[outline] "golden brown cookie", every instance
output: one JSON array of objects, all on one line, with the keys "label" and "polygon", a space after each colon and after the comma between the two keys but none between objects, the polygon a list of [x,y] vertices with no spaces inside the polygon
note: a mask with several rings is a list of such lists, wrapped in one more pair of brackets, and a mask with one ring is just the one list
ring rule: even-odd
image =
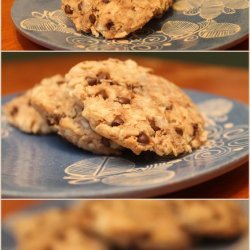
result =
[{"label": "golden brown cookie", "polygon": [[161,17],[169,8],[172,4],[172,0],[132,0],[66,0],[62,0],[62,9],[68,17],[72,20],[75,25],[77,30],[93,34],[96,36],[103,35],[106,39],[123,38],[129,34],[141,28],[153,18],[156,17]]}]

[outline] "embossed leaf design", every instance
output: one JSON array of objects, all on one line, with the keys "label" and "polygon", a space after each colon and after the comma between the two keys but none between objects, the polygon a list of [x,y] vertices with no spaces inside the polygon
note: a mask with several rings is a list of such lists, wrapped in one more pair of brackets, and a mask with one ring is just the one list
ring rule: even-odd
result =
[{"label": "embossed leaf design", "polygon": [[[200,29],[201,30],[205,29],[207,27],[211,24],[211,21],[209,20],[207,20],[199,23]],[[213,21],[212,20],[212,22],[213,22]]]},{"label": "embossed leaf design", "polygon": [[173,7],[176,10],[182,12],[186,15],[192,16],[195,15],[199,15],[203,18],[209,20],[211,20],[219,16],[223,13],[227,14],[231,14],[235,13],[235,10],[240,9],[245,9],[249,7],[249,0],[176,0]]},{"label": "embossed leaf design", "polygon": [[225,7],[233,9],[245,9],[249,7],[249,1],[247,0],[223,0]]},{"label": "embossed leaf design", "polygon": [[70,21],[69,20],[66,15],[65,15],[63,11],[59,10],[55,10],[57,11],[49,12],[49,17],[54,21],[59,24],[67,26],[66,25],[66,23]]},{"label": "embossed leaf design", "polygon": [[193,8],[193,6],[187,1],[189,0],[176,0],[173,6],[173,7],[176,11],[180,11],[182,12],[187,11]]},{"label": "embossed leaf design", "polygon": [[220,38],[224,37],[231,36],[237,33],[241,30],[240,26],[235,24],[229,23],[221,23],[211,22],[211,24],[205,29],[199,32],[199,36],[203,38]]},{"label": "embossed leaf design", "polygon": [[50,20],[38,18],[32,18],[24,20],[20,23],[20,24],[22,28],[29,30],[38,31],[55,31],[57,29],[58,25],[50,21]]},{"label": "embossed leaf design", "polygon": [[220,98],[216,99],[211,99],[204,102],[198,104],[199,108],[202,112],[204,114],[207,116],[217,117],[224,116],[231,112],[231,111],[233,108],[233,103],[230,101],[226,99]]},{"label": "embossed leaf design", "polygon": [[142,186],[153,185],[161,183],[166,183],[175,177],[176,173],[173,171],[168,171],[160,169],[151,169],[153,170],[133,173],[127,173],[116,176],[111,176],[103,179],[102,181],[104,184],[122,186],[130,186],[128,187],[135,186]]},{"label": "embossed leaf design", "polygon": [[66,168],[65,168],[64,172],[68,175],[68,177],[80,179],[85,180],[83,179],[87,179],[89,180],[93,179],[101,178],[105,176],[110,176],[123,173],[130,172],[133,170],[136,172],[135,168],[134,170],[135,165],[134,163],[128,160],[122,158],[114,157],[95,157],[83,160],[74,163]]},{"label": "embossed leaf design", "polygon": [[71,176],[83,177],[84,176],[94,177],[99,172],[106,160],[106,157],[95,157],[91,158],[83,160],[76,162],[69,166],[64,170],[65,173]]},{"label": "embossed leaf design", "polygon": [[199,14],[200,13],[200,9],[198,8],[194,8],[184,11],[184,14],[190,16],[194,16]]},{"label": "embossed leaf design", "polygon": [[116,157],[108,157],[108,158],[106,162],[104,167],[100,173],[102,176],[107,175],[112,175],[125,172],[135,171],[135,164],[132,162],[128,160],[122,158]]},{"label": "embossed leaf design", "polygon": [[31,14],[35,17],[23,20],[20,24],[20,25],[23,29],[41,32],[48,31],[53,31],[72,34],[79,36],[81,35],[77,33],[76,33],[74,29],[72,28],[68,28],[66,23],[67,19],[64,14],[60,11],[57,10],[52,12],[44,11],[44,13],[34,12]]},{"label": "embossed leaf design", "polygon": [[224,8],[223,12],[226,14],[234,14],[236,12],[235,9],[227,8],[228,7]]},{"label": "embossed leaf design", "polygon": [[224,2],[223,4],[222,0],[210,0],[208,1],[204,1],[201,6],[200,11],[200,16],[205,19],[213,19],[220,15],[222,12],[224,8]]},{"label": "embossed leaf design", "polygon": [[177,38],[182,37],[184,37],[188,35],[192,35],[193,34],[199,30],[199,25],[191,22],[183,21],[168,21],[163,25],[162,30],[163,32],[171,37]]}]

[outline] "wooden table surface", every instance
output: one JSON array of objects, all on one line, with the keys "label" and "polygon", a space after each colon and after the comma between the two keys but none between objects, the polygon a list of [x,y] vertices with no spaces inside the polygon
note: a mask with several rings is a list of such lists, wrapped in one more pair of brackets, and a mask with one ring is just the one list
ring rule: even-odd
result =
[{"label": "wooden table surface", "polygon": [[[10,12],[11,7],[14,1],[15,0],[3,0],[2,3],[2,49],[5,50],[47,50],[47,49],[32,42],[27,39],[17,32],[15,27],[11,19]],[[245,40],[239,44],[231,48],[231,50],[248,50],[249,46],[249,40],[247,39]]]},{"label": "wooden table surface", "polygon": [[[222,95],[248,104],[248,74],[247,70],[236,68],[231,68],[193,64],[140,57],[133,58],[139,63],[145,66],[152,67],[156,73],[165,77],[182,87],[194,89],[202,91]],[[58,73],[66,73],[70,67],[82,60],[105,59],[109,55],[91,53],[81,55],[72,53],[70,56],[53,57],[48,60],[45,58],[38,58],[31,60],[2,62],[2,91],[3,95],[9,94],[25,90],[31,87],[41,79]],[[248,198],[249,191],[248,186],[248,163],[245,163],[237,169],[225,175],[208,182],[180,192],[165,196],[167,198]]]},{"label": "wooden table surface", "polygon": [[2,218],[4,219],[8,216],[24,209],[26,209],[32,206],[37,205],[45,201],[33,200],[3,200],[2,203]]}]

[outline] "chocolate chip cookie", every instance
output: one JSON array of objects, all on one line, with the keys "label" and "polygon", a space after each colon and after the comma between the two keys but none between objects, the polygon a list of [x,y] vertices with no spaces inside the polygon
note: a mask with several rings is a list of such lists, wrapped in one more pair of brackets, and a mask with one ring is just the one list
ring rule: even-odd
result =
[{"label": "chocolate chip cookie", "polygon": [[4,115],[5,115],[7,121],[12,125],[22,131],[26,133],[37,134],[47,134],[53,132],[53,128],[48,124],[46,119],[35,109],[31,106],[30,97],[31,91],[27,91],[26,93],[13,99],[9,102],[3,106]]},{"label": "chocolate chip cookie", "polygon": [[104,61],[89,61],[81,63],[72,68],[66,76],[66,80],[70,95],[75,97],[81,105],[84,105],[84,109],[81,114],[89,122],[92,129],[97,133],[121,146],[132,150],[135,154],[139,154],[144,151],[152,151],[161,156],[166,155],[177,155],[189,152],[203,145],[207,138],[207,134],[204,129],[204,120],[198,109],[186,94],[182,90],[172,83],[161,77],[152,74],[150,69],[138,66],[137,63],[131,60],[123,61],[112,59]]},{"label": "chocolate chip cookie", "polygon": [[169,8],[172,4],[173,0],[133,0],[66,0],[62,0],[62,9],[75,25],[77,30],[96,35],[94,36],[103,35],[106,39],[123,38],[129,34],[141,28],[153,18],[156,17],[161,17]]},{"label": "chocolate chip cookie", "polygon": [[224,239],[237,237],[241,235],[246,231],[248,226],[245,214],[243,212],[241,207],[236,203],[228,201],[217,201],[206,200],[202,201],[174,201],[166,202],[173,206],[173,210],[176,215],[185,229],[186,230],[195,237],[219,239]]},{"label": "chocolate chip cookie", "polygon": [[31,101],[32,105],[48,120],[49,124],[55,128],[58,134],[80,148],[99,154],[119,154],[119,150],[121,147],[108,139],[101,136],[93,131],[90,127],[88,122],[81,114],[84,108],[84,104],[79,102],[68,94],[67,85],[64,80],[64,78],[61,78],[56,81],[52,81],[44,80],[32,90]]},{"label": "chocolate chip cookie", "polygon": [[182,228],[176,217],[172,216],[171,212],[167,207],[164,201],[128,201],[130,200],[120,201],[94,201],[87,204],[85,208],[86,215],[90,218],[88,223],[89,227],[95,234],[118,247],[120,249],[164,250],[187,249],[190,243],[189,236]]},{"label": "chocolate chip cookie", "polygon": [[[20,219],[16,222],[14,230],[18,244],[18,250],[67,250],[71,249],[78,250],[108,250],[104,242],[100,240],[96,240],[93,236],[87,234],[84,229],[78,226],[79,217],[77,217],[78,213],[73,209],[67,210],[63,209],[51,209],[51,210],[41,213],[30,216],[26,216]],[[71,213],[76,212],[73,214]]]},{"label": "chocolate chip cookie", "polygon": [[98,200],[94,201],[82,202],[77,203],[70,207],[61,209],[51,209],[47,211],[33,215],[26,216],[18,220],[14,226],[16,236],[19,250],[31,250],[35,249],[40,250],[66,250],[70,249],[79,250],[104,250],[108,249],[127,250],[131,249],[144,250],[183,250],[192,249],[199,241],[205,237],[212,239],[232,239],[238,236],[244,235],[247,231],[248,220],[242,209],[237,203],[229,201],[213,200],[214,201],[170,200],[166,201],[160,200]]}]

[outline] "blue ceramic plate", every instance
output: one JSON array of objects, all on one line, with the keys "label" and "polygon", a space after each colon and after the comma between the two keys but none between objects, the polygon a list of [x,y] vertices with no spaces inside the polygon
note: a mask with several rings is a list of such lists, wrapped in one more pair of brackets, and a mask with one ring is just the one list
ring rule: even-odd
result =
[{"label": "blue ceramic plate", "polygon": [[[34,213],[38,212],[45,211],[48,209],[58,207],[65,207],[69,206],[71,202],[70,201],[64,202],[66,201],[49,201],[25,210],[9,217],[4,221],[2,228],[2,240],[3,238],[2,246],[2,250],[16,250],[16,244],[14,236],[13,238],[12,228],[15,221],[23,215]],[[210,249],[217,250],[239,250],[248,249],[248,242],[249,240],[247,236],[243,237],[243,238],[229,242],[226,242],[218,244],[211,244],[211,241],[209,245],[208,246],[208,242],[204,243],[203,246],[199,247],[193,248],[193,250],[212,250]],[[248,201],[236,201],[240,203],[248,215]]]},{"label": "blue ceramic plate", "polygon": [[[199,92],[186,91],[199,106],[206,117],[210,143],[202,148],[195,151],[191,154],[183,155],[177,158],[161,157],[150,154],[145,154],[141,156],[136,156],[132,154],[125,154],[119,157],[108,157],[95,155],[77,148],[56,135],[38,136],[24,134],[7,124],[3,116],[2,123],[2,195],[12,197],[98,197],[148,197],[173,192],[214,178],[236,168],[248,159],[248,110],[246,106],[229,99]],[[12,97],[3,97],[3,102],[9,101]]]},{"label": "blue ceramic plate", "polygon": [[31,40],[41,45],[51,49],[98,51],[98,50],[105,51],[115,50],[120,51],[134,51],[189,50],[204,50],[211,49],[226,48],[237,44],[246,38],[249,32],[249,28],[248,24],[249,16],[248,10],[249,4],[249,0],[235,0],[231,1],[225,0],[218,0],[215,5],[211,0],[198,1],[190,0],[176,0],[173,9],[169,10],[162,19],[152,21],[141,30],[130,36],[129,38],[120,40],[106,40],[102,38],[98,38],[88,35],[77,33],[73,25],[60,9],[60,0],[15,0],[12,10],[12,18],[18,30],[25,36]]}]

